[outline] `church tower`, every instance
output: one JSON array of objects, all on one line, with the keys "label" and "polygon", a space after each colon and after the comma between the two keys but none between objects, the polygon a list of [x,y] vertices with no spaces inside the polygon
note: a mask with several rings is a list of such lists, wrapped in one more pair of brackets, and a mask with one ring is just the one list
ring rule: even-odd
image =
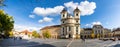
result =
[{"label": "church tower", "polygon": [[76,34],[77,36],[75,37],[81,37],[79,36],[80,34],[80,11],[77,6],[76,9],[75,8],[74,13],[75,25],[76,29],[75,27]]},{"label": "church tower", "polygon": [[68,14],[67,10],[64,8],[61,13],[61,33],[60,31],[61,35],[61,38],[67,38],[65,37],[67,33],[66,30],[67,32],[66,28],[67,29],[65,25],[66,21],[64,20],[67,18],[67,14]]},{"label": "church tower", "polygon": [[61,19],[65,19],[67,17],[67,13],[68,13],[66,9],[64,8],[61,13]]}]

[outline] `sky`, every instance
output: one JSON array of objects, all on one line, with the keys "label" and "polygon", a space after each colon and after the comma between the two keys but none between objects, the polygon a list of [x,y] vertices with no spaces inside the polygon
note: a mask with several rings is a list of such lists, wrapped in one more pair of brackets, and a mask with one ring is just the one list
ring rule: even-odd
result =
[{"label": "sky", "polygon": [[15,17],[14,18],[15,23],[14,24],[14,29],[17,31],[21,31],[27,29],[33,31],[31,30],[35,30],[39,31],[42,28],[46,26],[59,25],[60,25],[61,21],[60,23],[60,13],[63,9],[63,8],[67,9],[68,13],[71,13],[69,14],[73,15],[73,11],[77,6],[80,9],[81,13],[80,22],[81,28],[88,28],[92,27],[95,24],[100,24],[105,28],[113,29],[114,28],[120,27],[120,0],[5,0],[4,4],[8,5],[7,6],[0,8],[1,9],[2,9],[8,14],[11,16]]}]

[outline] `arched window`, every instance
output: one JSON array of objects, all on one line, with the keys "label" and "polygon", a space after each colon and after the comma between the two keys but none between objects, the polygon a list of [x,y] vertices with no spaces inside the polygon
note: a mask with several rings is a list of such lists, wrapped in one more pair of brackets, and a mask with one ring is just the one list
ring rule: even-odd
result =
[{"label": "arched window", "polygon": [[69,31],[71,31],[71,27],[69,27]]},{"label": "arched window", "polygon": [[78,23],[78,20],[76,20],[76,23]]},{"label": "arched window", "polygon": [[64,17],[65,17],[64,13],[63,16]]},{"label": "arched window", "polygon": [[64,21],[63,22],[64,24]]},{"label": "arched window", "polygon": [[78,16],[78,13],[75,15]]},{"label": "arched window", "polygon": [[64,34],[64,26],[63,28],[63,36]]},{"label": "arched window", "polygon": [[76,34],[78,34],[78,27],[76,27]]}]

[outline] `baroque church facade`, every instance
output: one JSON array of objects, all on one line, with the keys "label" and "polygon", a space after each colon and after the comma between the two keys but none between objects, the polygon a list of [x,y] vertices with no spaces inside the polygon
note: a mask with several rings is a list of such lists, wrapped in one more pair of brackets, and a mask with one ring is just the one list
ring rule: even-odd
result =
[{"label": "baroque church facade", "polygon": [[61,35],[60,34],[61,38],[80,38],[80,11],[77,6],[76,9],[73,11],[73,15],[75,16],[70,15],[67,11],[68,10],[63,9],[61,13],[61,31],[60,33]]}]

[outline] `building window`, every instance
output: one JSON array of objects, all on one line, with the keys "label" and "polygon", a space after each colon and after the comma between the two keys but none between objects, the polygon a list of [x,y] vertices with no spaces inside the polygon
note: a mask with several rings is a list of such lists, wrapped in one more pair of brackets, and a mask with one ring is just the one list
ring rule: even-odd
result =
[{"label": "building window", "polygon": [[95,31],[95,34],[97,34],[97,31]]},{"label": "building window", "polygon": [[76,27],[76,34],[78,34],[78,27]]},{"label": "building window", "polygon": [[98,29],[98,33],[101,33],[100,29],[99,31]]},{"label": "building window", "polygon": [[64,17],[65,17],[64,13],[63,16]]},{"label": "building window", "polygon": [[76,23],[78,23],[78,20],[76,20]]},{"label": "building window", "polygon": [[78,16],[78,13],[75,15]]},{"label": "building window", "polygon": [[63,22],[64,24],[64,21]]},{"label": "building window", "polygon": [[63,28],[63,36],[64,34],[64,26]]},{"label": "building window", "polygon": [[69,31],[71,31],[71,27],[69,27]]},{"label": "building window", "polygon": [[75,28],[78,30],[78,27]]}]

